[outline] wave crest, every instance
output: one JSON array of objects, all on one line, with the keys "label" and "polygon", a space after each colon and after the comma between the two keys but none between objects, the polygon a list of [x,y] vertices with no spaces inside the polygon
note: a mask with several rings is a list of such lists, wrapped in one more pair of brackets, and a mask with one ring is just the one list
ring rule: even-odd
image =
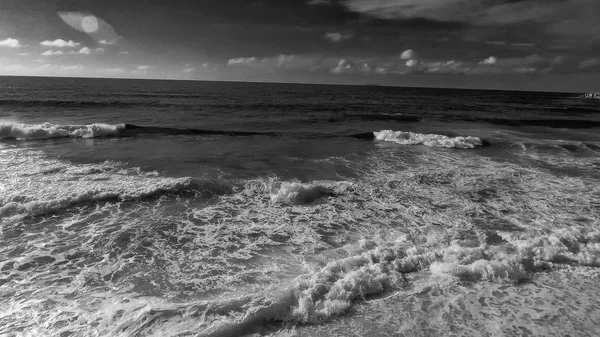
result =
[{"label": "wave crest", "polygon": [[456,137],[449,137],[444,135],[432,134],[425,134],[409,132],[387,130],[383,130],[378,132],[374,132],[375,138],[376,140],[392,142],[405,145],[423,145],[433,147],[468,149],[483,145],[481,138],[469,136],[465,137],[460,136]]},{"label": "wave crest", "polygon": [[282,182],[279,186],[271,185],[270,192],[271,201],[274,202],[294,204],[305,204],[310,203],[319,198],[333,195],[333,191],[326,187],[319,185],[306,185],[295,182]]},{"label": "wave crest", "polygon": [[38,124],[23,124],[8,122],[0,122],[0,139],[33,140],[56,138],[85,138],[104,137],[116,135],[126,128],[124,124],[111,124],[97,123],[85,125],[60,125],[48,123]]}]

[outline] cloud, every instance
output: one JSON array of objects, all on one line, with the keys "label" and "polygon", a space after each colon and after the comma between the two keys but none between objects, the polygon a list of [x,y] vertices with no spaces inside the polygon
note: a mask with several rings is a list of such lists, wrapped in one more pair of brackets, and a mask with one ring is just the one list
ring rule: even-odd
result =
[{"label": "cloud", "polygon": [[405,20],[417,18],[446,22],[467,23],[480,26],[497,25],[507,25],[523,23],[534,24],[551,33],[556,33],[567,36],[588,36],[598,39],[600,27],[600,8],[596,0],[492,0],[488,1],[476,0],[346,0],[341,3],[347,9],[364,15],[382,19]]},{"label": "cloud", "polygon": [[70,66],[62,65],[58,67],[60,67],[60,70],[71,71],[83,70],[85,67],[81,65],[72,65]]},{"label": "cloud", "polygon": [[90,13],[78,12],[59,12],[59,15],[64,22],[73,28],[79,31],[87,34],[100,44],[115,44],[121,38],[115,31],[112,26],[105,21]]},{"label": "cloud", "polygon": [[579,67],[580,69],[584,69],[592,67],[599,63],[599,59],[597,58],[590,58],[579,63]]},{"label": "cloud", "polygon": [[62,39],[55,39],[57,40],[49,41],[51,40],[46,40],[41,42],[40,45],[48,47],[55,47],[59,48],[68,47],[76,47],[80,45],[80,43],[72,41],[72,40],[67,41]]},{"label": "cloud", "polygon": [[71,52],[68,54],[76,54],[89,55],[93,53],[101,53],[105,52],[105,50],[104,48],[100,48],[92,49],[88,47],[84,47],[80,49],[81,50]]},{"label": "cloud", "polygon": [[455,60],[451,60],[449,61],[438,61],[426,63],[424,69],[425,73],[465,73],[468,69],[463,63]]},{"label": "cloud", "polygon": [[404,60],[412,59],[413,58],[415,54],[413,50],[412,49],[408,49],[408,50],[403,51],[400,56],[401,59]]},{"label": "cloud", "polygon": [[11,38],[7,38],[7,39],[0,41],[0,47],[16,48],[20,48],[22,46],[19,41],[19,40]]},{"label": "cloud", "polygon": [[345,34],[337,32],[329,32],[324,35],[325,39],[329,40],[333,42],[338,42],[352,38],[355,35],[351,33]]},{"label": "cloud", "polygon": [[506,45],[506,42],[504,41],[485,41],[486,44],[497,45]]},{"label": "cloud", "polygon": [[80,54],[84,54],[88,55],[92,53],[92,50],[91,49],[87,47],[85,47],[81,48],[78,52]]},{"label": "cloud", "polygon": [[520,47],[533,47],[536,45],[533,43],[526,43],[522,42],[520,43],[514,43],[510,44],[513,46]]},{"label": "cloud", "polygon": [[43,56],[47,56],[62,55],[64,54],[63,51],[59,50],[54,51],[52,50],[48,50],[40,54]]},{"label": "cloud", "polygon": [[[422,18],[440,21],[449,21],[483,23],[510,23],[534,20],[537,16],[550,14],[559,1],[551,0],[544,3],[537,0],[503,1],[486,2],[479,0],[363,0],[348,0],[343,3],[349,10],[378,18],[389,19],[399,19]],[[570,1],[581,1],[579,0],[566,0]]]},{"label": "cloud", "polygon": [[181,71],[184,73],[191,73],[195,71],[195,68],[190,65],[191,64],[186,64],[184,69]]},{"label": "cloud", "polygon": [[491,65],[496,64],[497,60],[497,58],[493,56],[489,56],[489,57],[479,62],[479,64],[486,65]]},{"label": "cloud", "polygon": [[307,5],[311,6],[328,5],[332,5],[331,0],[309,0],[307,3]]},{"label": "cloud", "polygon": [[117,54],[121,55],[128,55],[131,53],[128,51],[122,51]]},{"label": "cloud", "polygon": [[351,72],[353,68],[351,64],[345,59],[340,59],[336,67],[332,69],[331,70],[332,73],[336,74],[340,74],[344,73]]},{"label": "cloud", "polygon": [[147,71],[148,70],[151,68],[149,65],[141,65],[137,67],[137,70]]},{"label": "cloud", "polygon": [[405,65],[408,67],[413,67],[417,65],[417,61],[413,59],[409,59],[411,60],[406,61]]},{"label": "cloud", "polygon": [[228,66],[235,65],[247,65],[255,63],[257,60],[257,58],[253,57],[243,58],[245,57],[241,57],[239,58],[235,58],[228,60],[227,64]]}]

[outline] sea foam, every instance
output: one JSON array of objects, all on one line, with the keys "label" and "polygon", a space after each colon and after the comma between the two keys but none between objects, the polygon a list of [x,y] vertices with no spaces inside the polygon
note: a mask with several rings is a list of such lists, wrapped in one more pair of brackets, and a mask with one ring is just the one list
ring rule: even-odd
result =
[{"label": "sea foam", "polygon": [[392,142],[405,145],[417,145],[419,144],[432,147],[456,148],[463,149],[468,149],[483,145],[483,144],[480,138],[471,136],[463,137],[449,137],[444,135],[432,134],[425,134],[401,131],[383,130],[378,132],[374,132],[375,138],[376,140]]},{"label": "sea foam", "polygon": [[279,186],[271,185],[270,192],[271,201],[274,202],[296,204],[306,204],[314,201],[319,198],[333,195],[333,192],[329,188],[319,185],[308,185],[295,182],[282,182]]},{"label": "sea foam", "polygon": [[507,238],[509,247],[487,245],[483,235],[474,248],[470,239],[452,240],[461,231],[451,230],[449,234],[438,238],[440,242],[416,246],[411,236],[402,236],[389,241],[365,240],[345,248],[350,256],[332,261],[291,281],[287,288],[269,289],[266,293],[247,295],[236,298],[190,303],[149,305],[137,311],[135,316],[115,324],[112,333],[125,332],[129,335],[139,333],[147,328],[146,322],[172,320],[175,325],[167,324],[157,328],[166,331],[180,333],[195,331],[198,336],[231,336],[249,332],[266,322],[291,322],[305,324],[322,323],[347,312],[352,306],[354,301],[394,290],[407,296],[414,292],[413,276],[427,274],[444,278],[451,284],[456,281],[463,282],[489,281],[503,283],[517,283],[530,279],[533,273],[567,264],[572,265],[597,266],[600,253],[600,232],[579,227],[567,231],[539,237],[534,233],[519,233]]},{"label": "sea foam", "polygon": [[[0,220],[17,219],[29,216],[38,216],[63,210],[82,203],[114,200],[119,201],[133,200],[189,190],[213,189],[209,181],[204,187],[201,182],[188,177],[178,178],[160,176],[154,172],[144,172],[136,168],[126,168],[123,163],[107,161],[103,163],[75,165],[69,162],[48,158],[36,151],[12,148],[0,150]],[[217,185],[216,189],[223,189]]]},{"label": "sea foam", "polygon": [[83,125],[64,125],[47,123],[39,124],[22,124],[10,122],[0,122],[0,139],[33,140],[55,138],[85,138],[104,137],[116,135],[126,128],[124,124],[110,124],[98,123]]}]

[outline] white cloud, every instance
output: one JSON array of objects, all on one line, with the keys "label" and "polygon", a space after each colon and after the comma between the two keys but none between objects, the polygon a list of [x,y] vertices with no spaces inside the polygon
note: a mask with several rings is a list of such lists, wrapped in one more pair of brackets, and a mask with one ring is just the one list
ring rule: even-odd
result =
[{"label": "white cloud", "polygon": [[491,65],[496,64],[497,60],[497,58],[493,56],[489,56],[489,57],[479,62],[479,64],[486,65]]},{"label": "white cloud", "polygon": [[28,56],[32,54],[28,52],[22,52],[24,53],[19,53],[20,56]]},{"label": "white cloud", "polygon": [[332,73],[339,74],[347,72],[350,72],[352,69],[352,65],[345,59],[340,59],[336,67],[331,70]]},{"label": "white cloud", "polygon": [[400,56],[400,58],[404,60],[408,60],[414,58],[415,53],[414,52],[412,49],[408,49],[408,50],[403,51]]},{"label": "white cloud", "polygon": [[41,42],[40,45],[48,47],[55,47],[59,48],[68,47],[76,47],[80,45],[80,43],[69,40],[68,41],[61,39],[57,39],[52,41],[48,40],[44,41]]},{"label": "white cloud", "polygon": [[409,59],[411,60],[406,61],[405,65],[409,67],[415,67],[413,66],[417,65],[417,61],[413,59]]},{"label": "white cloud", "polygon": [[127,51],[122,51],[117,54],[122,55],[128,55],[131,53]]},{"label": "white cloud", "polygon": [[195,71],[195,69],[193,66],[192,68],[190,64],[185,64],[185,68],[181,71],[184,73],[191,73]]},{"label": "white cloud", "polygon": [[389,73],[389,69],[385,67],[381,66],[380,66],[375,69],[375,73],[382,75],[388,74]]},{"label": "white cloud", "polygon": [[147,65],[141,65],[137,67],[137,70],[140,70],[145,71],[150,69],[151,67]]},{"label": "white cloud", "polygon": [[425,73],[458,73],[465,72],[466,68],[463,63],[453,60],[448,61],[440,61],[430,62],[425,65]]},{"label": "white cloud", "polygon": [[105,50],[104,48],[100,48],[92,49],[88,47],[84,47],[77,51],[70,52],[70,54],[78,54],[89,55],[93,53],[101,53],[105,52]]},{"label": "white cloud", "polygon": [[227,65],[246,65],[251,64],[256,62],[258,60],[254,57],[244,58],[245,57],[241,57],[239,58],[235,58],[228,60]]},{"label": "white cloud", "polygon": [[361,66],[360,71],[364,73],[370,73],[372,69],[371,65],[368,63],[363,63]]},{"label": "white cloud", "polygon": [[43,56],[48,56],[61,55],[65,54],[60,50],[55,50],[57,51],[50,50],[48,50],[40,54]]},{"label": "white cloud", "polygon": [[60,70],[69,71],[83,70],[84,68],[84,66],[80,65],[73,65],[69,66],[61,65],[60,68]]},{"label": "white cloud", "polygon": [[0,41],[0,47],[16,48],[20,48],[22,46],[19,41],[19,40],[11,38],[7,38],[7,39]]},{"label": "white cloud", "polygon": [[345,34],[337,32],[329,32],[324,35],[325,38],[333,42],[338,42],[350,39],[351,38],[355,35],[351,33]]},{"label": "white cloud", "polygon": [[581,68],[579,69],[584,69],[589,68],[599,63],[599,59],[597,58],[591,58],[580,62],[579,66]]}]

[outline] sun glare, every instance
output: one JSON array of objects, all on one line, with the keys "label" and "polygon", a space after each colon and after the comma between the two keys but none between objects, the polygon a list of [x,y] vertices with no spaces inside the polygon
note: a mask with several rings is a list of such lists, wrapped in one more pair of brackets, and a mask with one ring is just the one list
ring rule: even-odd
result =
[{"label": "sun glare", "polygon": [[95,33],[98,29],[98,21],[96,17],[92,15],[87,15],[89,16],[84,17],[82,21],[81,22],[81,26],[84,32],[89,33]]}]

